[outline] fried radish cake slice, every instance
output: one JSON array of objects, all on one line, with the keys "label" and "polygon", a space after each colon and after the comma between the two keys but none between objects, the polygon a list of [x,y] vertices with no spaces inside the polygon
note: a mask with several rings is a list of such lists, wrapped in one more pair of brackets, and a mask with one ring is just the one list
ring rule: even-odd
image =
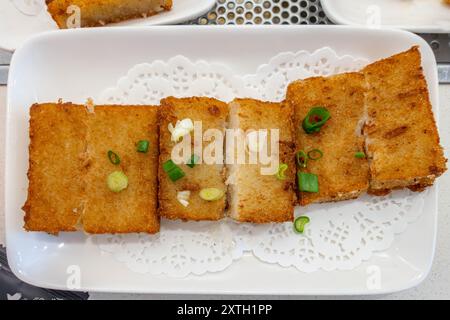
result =
[{"label": "fried radish cake slice", "polygon": [[172,0],[82,0],[46,0],[48,11],[57,24],[60,29],[75,27],[78,13],[77,10],[79,10],[80,26],[85,27],[101,26],[109,23],[118,22],[130,19],[151,16],[172,8]]},{"label": "fried radish cake slice", "polygon": [[[294,82],[289,85],[287,92],[287,102],[294,108],[296,136],[296,152],[303,152],[307,159],[310,151],[313,159],[308,159],[306,164],[299,168],[298,181],[300,204],[304,206],[313,203],[339,201],[355,198],[368,189],[369,172],[367,159],[360,156],[364,150],[364,138],[362,134],[362,128],[364,120],[364,99],[365,85],[364,76],[359,73],[347,73],[329,77],[316,77]],[[303,123],[306,117],[312,122],[317,119],[313,119],[315,106],[327,109],[331,117],[320,129],[320,131],[308,134],[303,127]]]},{"label": "fried radish cake slice", "polygon": [[[169,219],[196,220],[218,220],[223,218],[226,204],[226,189],[225,180],[226,174],[223,162],[224,138],[228,115],[228,108],[227,104],[216,99],[195,97],[178,99],[173,97],[169,97],[161,101],[160,120],[159,197],[159,211],[161,216]],[[184,142],[192,147],[180,156],[180,161],[173,159],[172,152],[175,146]],[[221,134],[222,138],[208,138],[204,135],[211,129]],[[208,152],[209,148],[213,142],[217,143],[217,151]],[[192,126],[196,122],[201,123],[201,128],[197,126],[195,138]],[[206,159],[205,155],[217,156],[217,161],[213,159]]]},{"label": "fried radish cake slice", "polygon": [[[231,218],[240,222],[265,223],[292,221],[296,199],[295,192],[295,178],[296,172],[294,158],[294,139],[293,110],[291,106],[287,104],[265,102],[251,99],[236,99],[229,104],[230,114],[229,129],[242,129],[243,138],[248,144],[244,150],[240,150],[236,139],[232,147],[227,140],[227,157],[233,146],[233,154],[229,156],[235,161],[227,161],[228,170],[229,202],[229,213]],[[276,174],[280,166],[285,167],[278,177],[269,170],[262,172],[262,168],[269,169],[270,164],[260,156],[260,152],[273,157],[272,160],[276,160],[275,170]],[[242,153],[245,158],[245,164],[238,161],[238,152]],[[257,157],[257,161],[250,161],[250,153]],[[267,144],[267,150],[263,150],[263,144]],[[274,141],[278,145],[275,149]]]},{"label": "fried radish cake slice", "polygon": [[418,191],[433,184],[435,179],[446,171],[446,164],[431,106],[426,80],[421,65],[421,55],[418,47],[414,47],[407,51],[369,65],[363,70],[368,86],[366,101],[368,120],[365,128],[366,146],[370,164],[370,193],[377,194],[385,194],[392,189],[408,187]]},{"label": "fried radish cake slice", "polygon": [[84,230],[89,234],[120,233],[158,233],[160,225],[157,210],[158,131],[157,118],[158,107],[150,106],[95,106],[92,112],[88,114],[88,130],[87,137],[88,145],[89,167],[86,178],[87,185],[86,194],[86,207],[82,219]]},{"label": "fried radish cake slice", "polygon": [[87,116],[86,110],[83,106],[79,106],[68,103],[60,104],[47,103],[33,105],[30,110],[30,123],[29,134],[30,138],[29,153],[29,166],[28,177],[29,181],[28,198],[23,208],[25,212],[25,231],[41,231],[54,234],[65,231],[77,231],[77,226],[83,210],[85,195],[85,184],[84,177],[86,170],[86,163],[85,154],[86,150]]}]

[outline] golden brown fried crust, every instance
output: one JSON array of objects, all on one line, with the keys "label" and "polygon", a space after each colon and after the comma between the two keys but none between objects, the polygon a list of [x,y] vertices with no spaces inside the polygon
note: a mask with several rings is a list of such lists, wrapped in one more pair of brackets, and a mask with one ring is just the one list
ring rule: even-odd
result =
[{"label": "golden brown fried crust", "polygon": [[[289,85],[287,92],[287,101],[294,109],[295,113],[296,145],[296,151],[304,150],[307,154],[310,150],[317,149],[323,151],[323,158],[316,161],[309,161],[306,169],[300,170],[318,175],[319,183],[319,193],[310,193],[302,192],[299,196],[301,205],[306,205],[317,202],[337,201],[355,198],[367,190],[369,175],[368,162],[364,159],[358,159],[354,156],[356,152],[364,151],[364,138],[361,132],[364,119],[364,93],[365,89],[364,76],[359,73],[348,73],[330,77],[317,77],[295,82]],[[302,127],[302,122],[311,108],[317,106],[323,106],[331,112],[331,118],[322,128],[320,132],[312,134],[306,134]]]},{"label": "golden brown fried crust", "polygon": [[385,196],[391,193],[392,190],[388,189],[380,189],[376,190],[372,189],[370,189],[366,192],[370,195],[377,196]]},{"label": "golden brown fried crust", "polygon": [[407,51],[369,65],[363,70],[368,86],[366,97],[366,104],[368,120],[364,130],[366,137],[366,147],[370,162],[370,193],[383,193],[387,190],[408,187],[413,190],[419,191],[432,184],[436,178],[446,171],[446,160],[444,156],[434,118],[430,101],[426,82],[421,65],[421,56],[418,47],[414,47]]},{"label": "golden brown fried crust", "polygon": [[23,208],[25,215],[25,224],[24,228],[28,231],[42,231],[53,234],[64,231],[76,231],[78,221],[82,213],[85,193],[85,186],[83,178],[86,171],[85,163],[86,139],[87,126],[86,121],[86,109],[67,102],[66,104],[34,104],[30,110],[30,125],[29,166],[28,177],[29,181],[28,198]]},{"label": "golden brown fried crust", "polygon": [[125,1],[121,0],[47,0],[48,11],[61,30],[67,28],[67,21],[71,14],[66,12],[70,6],[79,6],[81,15],[81,27],[89,27],[102,26],[106,24],[111,23],[158,14],[160,10],[171,10],[172,6],[172,0],[129,0]]},{"label": "golden brown fried crust", "polygon": [[[87,233],[119,233],[140,232],[155,233],[159,231],[159,218],[157,212],[157,179],[158,143],[157,108],[149,106],[96,106],[93,114],[84,106],[67,103],[32,105],[30,113],[30,156],[28,200],[23,208],[25,212],[25,229],[29,231],[42,231],[54,234],[63,231],[75,231],[82,226]],[[110,172],[123,170],[129,178],[129,187],[121,193],[113,193],[106,187],[106,178]],[[121,166],[113,166],[106,155],[108,150],[113,150],[121,156]],[[150,144],[149,152],[145,154],[136,152],[136,143],[140,140],[148,140]]]},{"label": "golden brown fried crust", "polygon": [[[86,208],[82,220],[85,231],[92,234],[105,233],[130,233],[134,232],[157,233],[160,226],[157,211],[157,178],[159,146],[157,118],[158,108],[151,106],[96,106],[93,113],[88,114],[88,132],[87,136],[88,146],[89,168],[86,178],[87,183]],[[108,175],[115,171],[121,171],[125,173],[129,181],[128,188],[119,193],[111,192],[107,186],[106,180]],[[147,153],[137,152],[137,143],[142,140],[149,140],[149,148]],[[113,165],[106,154],[111,150],[119,156],[121,161],[119,165]]]},{"label": "golden brown fried crust", "polygon": [[[279,146],[279,162],[288,165],[288,169],[285,173],[286,180],[278,180],[276,175],[262,175],[260,170],[267,165],[257,164],[229,164],[229,173],[233,174],[234,183],[229,186],[230,215],[234,219],[241,222],[263,223],[292,221],[296,199],[294,190],[296,172],[294,158],[294,143],[293,110],[291,106],[287,104],[265,102],[251,99],[235,99],[230,105],[231,115],[234,119],[231,122],[233,129],[240,129],[246,132],[250,130],[271,129],[278,129],[280,141]],[[271,150],[270,138],[267,149]]]},{"label": "golden brown fried crust", "polygon": [[[176,182],[172,182],[162,168],[163,163],[171,159],[172,148],[176,145],[171,140],[171,134],[168,129],[169,122],[174,126],[177,120],[182,120],[188,118],[194,121],[201,121],[203,133],[209,129],[219,129],[224,133],[228,116],[228,105],[216,99],[198,97],[178,99],[173,97],[169,97],[161,101],[159,122],[160,130],[159,185],[159,211],[161,216],[169,219],[196,220],[218,220],[223,218],[226,204],[226,196],[217,201],[207,202],[200,198],[199,193],[202,188],[217,188],[226,192],[225,179],[225,169],[223,164],[216,164],[212,165],[202,164],[196,165],[193,169],[181,163],[179,167],[185,172],[186,176]],[[191,191],[188,207],[184,207],[176,198],[179,191]],[[209,143],[204,142],[202,147],[206,147]]]}]

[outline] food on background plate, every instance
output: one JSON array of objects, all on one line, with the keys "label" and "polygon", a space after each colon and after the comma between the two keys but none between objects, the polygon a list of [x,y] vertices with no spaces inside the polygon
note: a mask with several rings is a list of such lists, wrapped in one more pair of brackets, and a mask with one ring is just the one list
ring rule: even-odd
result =
[{"label": "food on background plate", "polygon": [[421,65],[421,57],[418,47],[414,47],[407,51],[369,65],[363,70],[368,86],[366,98],[366,105],[368,117],[364,132],[366,136],[367,152],[370,164],[370,193],[377,194],[384,194],[393,189],[408,187],[413,190],[419,191],[433,184],[435,179],[446,171],[446,161],[444,157],[429,97],[427,85]]},{"label": "food on background plate", "polygon": [[72,24],[71,19],[76,19],[78,14],[76,10],[79,10],[80,24],[81,27],[89,27],[102,26],[109,23],[118,22],[135,18],[140,18],[150,16],[172,8],[172,0],[46,0],[48,11],[57,24],[60,29],[65,29],[69,27],[67,23]]},{"label": "food on background plate", "polygon": [[[226,204],[226,171],[223,162],[214,164],[206,164],[203,157],[210,142],[202,141],[203,135],[208,129],[218,129],[224,136],[228,117],[228,108],[227,104],[216,99],[195,97],[178,99],[173,97],[169,97],[161,101],[159,122],[160,138],[159,179],[159,212],[161,216],[170,219],[195,220],[218,220],[224,217]],[[178,163],[172,157],[172,151],[175,145],[184,141],[189,136],[191,140],[191,148],[190,153],[184,155],[183,163]],[[194,146],[194,122],[201,122],[202,127],[199,131],[197,147],[203,147],[198,152]],[[219,156],[224,157],[224,143],[223,139],[219,143]]]},{"label": "food on background plate", "polygon": [[[270,155],[274,147],[271,143],[271,131],[277,128],[279,136],[279,152],[273,155],[280,159],[275,174],[262,174],[261,167],[269,167],[259,159],[258,164],[250,164],[248,159],[251,152],[258,154],[263,147],[260,141],[255,134],[255,141],[248,141],[255,144],[254,149],[250,144],[245,152],[246,159],[245,164],[238,164],[236,160],[238,155],[238,144],[236,138],[234,152],[235,160],[232,164],[228,164],[229,208],[230,218],[242,222],[263,223],[292,221],[295,201],[295,164],[293,156],[294,150],[294,139],[293,110],[291,106],[286,104],[265,102],[251,99],[237,99],[229,104],[230,112],[229,129],[241,129],[244,134],[252,131],[256,133],[260,130],[269,130],[266,141],[267,145],[265,154]],[[226,141],[228,146],[230,141]]]},{"label": "food on background plate", "polygon": [[25,215],[25,224],[24,228],[28,231],[42,231],[53,234],[63,231],[76,231],[84,207],[85,197],[85,185],[84,180],[86,169],[85,161],[87,125],[86,108],[67,104],[34,104],[30,110],[30,125],[29,166],[28,177],[29,181],[28,198],[23,208]]},{"label": "food on background plate", "polygon": [[123,233],[138,232],[155,233],[159,231],[159,218],[157,214],[157,181],[159,146],[158,120],[157,107],[147,106],[94,106],[94,112],[88,114],[87,146],[88,164],[86,179],[86,202],[82,223],[85,231],[90,234],[105,233]]},{"label": "food on background plate", "polygon": [[[29,231],[43,231],[54,234],[64,231],[75,231],[82,229],[91,234],[140,232],[155,233],[159,231],[159,218],[157,214],[157,184],[158,140],[157,109],[150,106],[87,106],[62,104],[35,104],[30,110],[30,158],[28,199],[24,207],[25,215],[25,229]],[[141,141],[149,142],[147,150],[138,147]]]},{"label": "food on background plate", "polygon": [[364,76],[360,73],[347,73],[329,77],[317,77],[296,81],[288,86],[286,102],[295,110],[296,147],[295,151],[298,168],[297,178],[299,191],[299,200],[301,205],[323,202],[338,201],[355,198],[368,189],[369,173],[368,164],[365,157],[360,158],[355,155],[364,152],[364,138],[362,134],[362,128],[364,121],[364,101],[365,83]]}]

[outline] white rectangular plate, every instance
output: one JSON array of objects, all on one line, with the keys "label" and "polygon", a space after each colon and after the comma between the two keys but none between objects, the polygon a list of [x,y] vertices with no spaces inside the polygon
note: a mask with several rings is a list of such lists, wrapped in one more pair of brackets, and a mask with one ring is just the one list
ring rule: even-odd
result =
[{"label": "white rectangular plate", "polygon": [[322,6],[327,16],[334,22],[339,24],[352,25],[369,26],[374,27],[379,26],[400,28],[415,32],[432,33],[450,33],[450,5],[446,5],[440,0],[360,0],[356,1],[352,0],[321,0]]},{"label": "white rectangular plate", "polygon": [[[134,273],[108,255],[101,255],[99,249],[83,234],[62,234],[58,237],[23,232],[23,214],[21,207],[26,199],[28,158],[28,125],[30,104],[39,102],[63,100],[82,103],[89,97],[96,97],[104,89],[110,87],[134,65],[159,59],[166,60],[180,54],[194,60],[202,59],[210,62],[226,64],[240,74],[248,74],[280,52],[305,50],[312,51],[328,45],[340,55],[349,54],[373,61],[419,45],[423,55],[423,66],[429,85],[431,99],[436,113],[438,104],[436,64],[432,51],[422,38],[408,32],[392,30],[374,30],[352,27],[321,26],[309,27],[272,26],[250,27],[184,27],[121,28],[74,30],[39,35],[26,43],[13,57],[8,89],[5,194],[6,232],[9,263],[17,276],[23,280],[38,286],[65,289],[73,266],[78,266],[81,273],[81,290],[156,293],[275,294],[370,294],[391,292],[408,288],[418,284],[427,276],[433,260],[437,218],[437,188],[432,188],[426,203],[427,211],[403,233],[396,237],[390,249],[373,255],[371,259],[354,270],[326,272],[303,273],[293,268],[285,268],[260,262],[251,256],[246,256],[223,272],[177,279],[168,277]],[[373,285],[373,276],[380,280],[378,285]]]},{"label": "white rectangular plate", "polygon": [[[39,33],[49,31],[58,30],[57,26],[47,11],[45,5],[45,0],[2,0],[0,3],[0,48],[11,51],[15,50],[28,38]],[[113,24],[107,26],[143,26],[173,24],[179,23],[191,20],[209,11],[215,5],[215,0],[173,0],[173,7],[171,11],[161,13],[147,18],[135,19]]]}]

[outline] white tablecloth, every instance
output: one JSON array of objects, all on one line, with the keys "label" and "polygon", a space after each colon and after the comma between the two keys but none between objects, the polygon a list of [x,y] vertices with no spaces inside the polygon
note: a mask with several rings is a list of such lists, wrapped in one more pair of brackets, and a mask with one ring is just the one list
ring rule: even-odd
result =
[{"label": "white tablecloth", "polygon": [[[380,299],[450,299],[450,274],[449,270],[450,262],[450,172],[439,179],[440,188],[439,197],[439,213],[438,234],[436,255],[432,270],[429,276],[422,284],[415,288],[402,292],[389,295],[385,295],[373,297],[351,297],[355,299],[375,298]],[[0,175],[1,179],[0,188],[0,201],[1,205],[0,214],[0,244],[4,244],[4,152],[6,109],[6,86],[0,86]],[[447,151],[450,151],[450,85],[440,85],[440,118],[439,122],[441,139],[442,144]],[[91,293],[91,299],[195,299],[238,299],[243,297],[235,296],[219,296],[153,295],[116,294],[102,293]],[[257,299],[316,299],[319,297],[298,297],[294,296],[290,297],[278,296],[250,296],[244,298]],[[324,298],[335,299],[338,297],[321,297]],[[446,156],[450,158],[450,152],[446,152]]]}]

